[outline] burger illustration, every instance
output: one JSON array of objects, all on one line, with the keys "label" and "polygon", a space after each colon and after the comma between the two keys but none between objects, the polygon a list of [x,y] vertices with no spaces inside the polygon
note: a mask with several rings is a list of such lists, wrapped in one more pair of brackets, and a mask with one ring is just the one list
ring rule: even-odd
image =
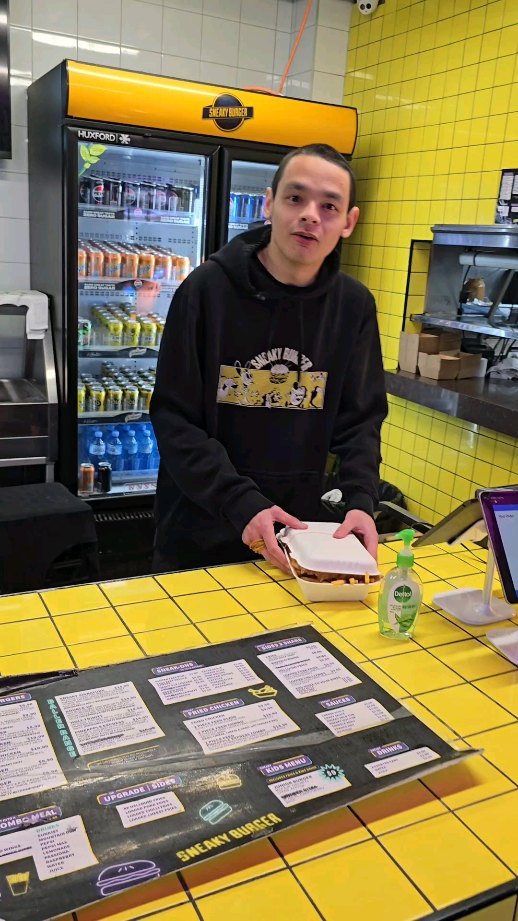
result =
[{"label": "burger illustration", "polygon": [[160,869],[153,861],[140,859],[128,863],[123,863],[110,866],[102,870],[98,877],[96,884],[102,896],[109,896],[141,883],[148,882],[157,878],[160,876]]},{"label": "burger illustration", "polygon": [[270,382],[273,384],[280,384],[284,383],[288,379],[289,369],[287,366],[281,363],[276,363],[271,366],[270,371]]}]

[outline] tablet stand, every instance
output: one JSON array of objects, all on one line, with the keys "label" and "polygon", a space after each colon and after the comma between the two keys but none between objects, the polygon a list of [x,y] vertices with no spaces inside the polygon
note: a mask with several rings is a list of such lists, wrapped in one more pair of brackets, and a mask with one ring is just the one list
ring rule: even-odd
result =
[{"label": "tablet stand", "polygon": [[[435,595],[433,600],[445,611],[451,614],[459,621],[470,625],[479,626],[489,625],[503,620],[512,619],[515,613],[513,606],[502,600],[492,596],[492,588],[495,565],[495,561],[490,539],[488,545],[488,556],[483,590],[471,589],[457,589]],[[457,543],[469,538],[466,531],[454,541]]]}]

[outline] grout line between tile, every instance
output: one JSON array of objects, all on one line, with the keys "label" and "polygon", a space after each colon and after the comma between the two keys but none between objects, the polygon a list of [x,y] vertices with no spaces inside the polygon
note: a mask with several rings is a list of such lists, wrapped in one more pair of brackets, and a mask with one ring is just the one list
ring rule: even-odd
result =
[{"label": "grout line between tile", "polygon": [[[403,867],[397,862],[386,848],[380,839],[371,832],[367,824],[354,809],[354,803],[348,806],[359,822],[379,845],[390,860],[406,878],[417,892],[421,895],[424,900],[431,907],[432,912],[436,909],[431,901],[420,888]],[[422,819],[417,822],[412,824],[416,825],[429,820],[430,819]]]}]

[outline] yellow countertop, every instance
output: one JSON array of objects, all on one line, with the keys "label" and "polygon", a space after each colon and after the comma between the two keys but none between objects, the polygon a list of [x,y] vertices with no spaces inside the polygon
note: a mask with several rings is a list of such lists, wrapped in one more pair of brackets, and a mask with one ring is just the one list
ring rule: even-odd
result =
[{"label": "yellow countertop", "polygon": [[[452,587],[482,587],[486,553],[476,546],[451,548],[441,545],[416,551],[417,569],[424,583],[424,605],[413,640],[404,643],[380,637],[377,627],[377,593],[370,593],[365,603],[305,603],[296,582],[265,563],[241,564],[11,596],[0,597],[0,670],[1,674],[102,665],[229,640],[297,624],[310,623],[443,738],[457,746],[483,748],[484,754],[284,831],[65,917],[67,921],[292,921],[409,921],[422,918],[445,918],[468,900],[463,915],[477,921],[511,921],[515,918],[518,863],[518,670],[485,640],[486,628],[466,626],[433,606],[434,594]],[[395,566],[396,552],[392,544],[380,546],[381,570]],[[518,625],[517,607],[514,619],[498,626]]]}]

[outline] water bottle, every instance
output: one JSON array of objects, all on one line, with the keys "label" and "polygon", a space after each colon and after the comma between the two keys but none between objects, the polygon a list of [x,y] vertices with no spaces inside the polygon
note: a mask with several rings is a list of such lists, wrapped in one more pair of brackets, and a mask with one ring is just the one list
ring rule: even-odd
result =
[{"label": "water bottle", "polygon": [[97,472],[98,470],[99,462],[105,459],[106,446],[103,440],[101,430],[95,430],[93,439],[88,446],[88,459],[94,466]]},{"label": "water bottle", "polygon": [[157,442],[154,433],[152,433],[153,446],[152,461],[152,469],[158,470],[159,466],[160,460]]},{"label": "water bottle", "polygon": [[113,472],[119,472],[123,470],[123,444],[119,437],[119,433],[117,429],[113,429],[107,442],[107,453]]},{"label": "water bottle", "polygon": [[130,428],[124,447],[124,469],[128,471],[133,471],[138,470],[138,443],[135,437],[135,431]]},{"label": "water bottle", "polygon": [[149,428],[143,426],[141,434],[142,436],[139,447],[139,470],[148,470],[152,469],[153,440],[150,436]]}]

